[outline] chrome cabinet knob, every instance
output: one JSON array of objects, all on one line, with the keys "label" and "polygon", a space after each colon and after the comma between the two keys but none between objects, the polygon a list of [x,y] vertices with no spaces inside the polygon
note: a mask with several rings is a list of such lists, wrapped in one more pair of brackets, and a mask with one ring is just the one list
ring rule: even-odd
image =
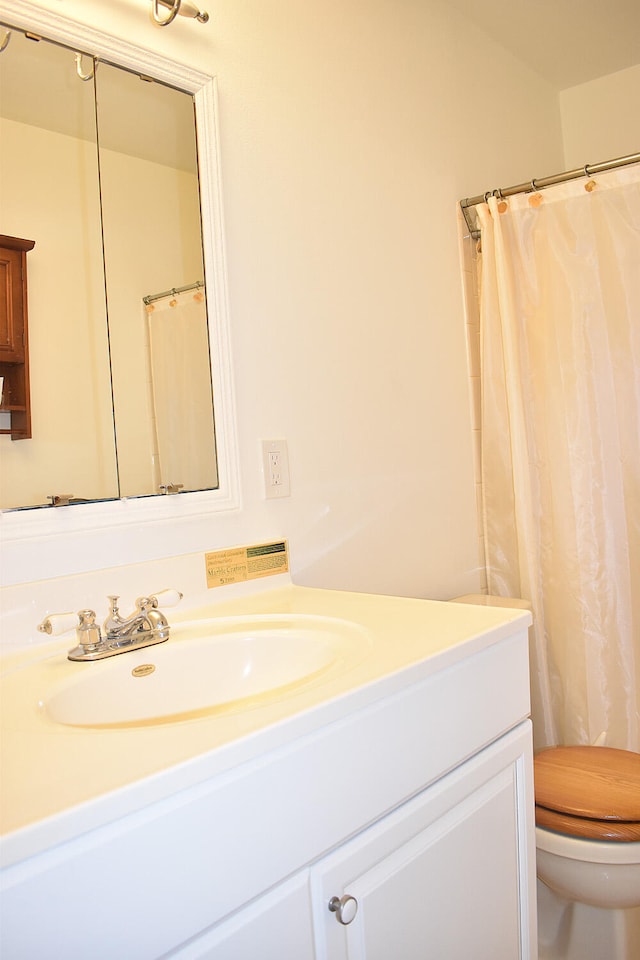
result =
[{"label": "chrome cabinet knob", "polygon": [[352,896],[346,894],[340,898],[335,896],[330,899],[328,905],[328,910],[336,914],[336,918],[341,924],[346,925],[350,924],[355,918],[358,908],[358,901]]}]

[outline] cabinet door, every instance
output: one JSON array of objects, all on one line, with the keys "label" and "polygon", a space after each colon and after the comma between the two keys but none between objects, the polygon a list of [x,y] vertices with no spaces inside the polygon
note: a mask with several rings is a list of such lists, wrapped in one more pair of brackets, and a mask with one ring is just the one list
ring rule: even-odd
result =
[{"label": "cabinet door", "polygon": [[[535,863],[528,831],[532,829],[530,733],[504,738],[344,846],[316,868],[312,881],[318,960],[427,960],[512,960],[535,957],[535,917],[531,916],[535,878]],[[330,900],[352,897],[344,906],[347,925],[340,924],[339,913],[329,911]]]},{"label": "cabinet door", "polygon": [[0,248],[0,360],[14,363],[21,362],[24,358],[23,283],[23,270],[24,254],[18,249]]},{"label": "cabinet door", "polygon": [[314,960],[315,956],[308,886],[308,872],[304,871],[256,900],[210,930],[166,955],[167,960],[254,960]]}]

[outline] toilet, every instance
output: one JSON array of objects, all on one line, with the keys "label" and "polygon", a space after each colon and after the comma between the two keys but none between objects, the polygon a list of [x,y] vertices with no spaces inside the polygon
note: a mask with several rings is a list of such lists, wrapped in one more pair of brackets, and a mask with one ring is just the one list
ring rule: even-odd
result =
[{"label": "toilet", "polygon": [[[539,960],[640,960],[640,754],[607,746],[588,746],[552,747],[539,752],[534,759],[538,893]],[[480,595],[468,595],[455,600],[460,602],[531,609],[526,601]]]},{"label": "toilet", "polygon": [[534,776],[536,800],[537,877],[554,897],[539,889],[540,960],[635,960],[640,957],[640,754],[601,746],[550,747],[534,757]]}]

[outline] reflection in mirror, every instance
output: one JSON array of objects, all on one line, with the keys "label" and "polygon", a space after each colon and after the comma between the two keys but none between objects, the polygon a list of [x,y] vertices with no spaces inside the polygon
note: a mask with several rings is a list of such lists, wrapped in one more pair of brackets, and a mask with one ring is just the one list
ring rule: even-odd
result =
[{"label": "reflection in mirror", "polygon": [[201,490],[217,487],[213,410],[206,308],[203,283],[203,262],[193,100],[189,95],[105,63],[97,64],[96,89],[106,283],[116,433],[121,497],[147,493]]},{"label": "reflection in mirror", "polygon": [[145,304],[143,298],[204,281],[193,102],[189,95],[102,62],[96,64],[95,78],[80,79],[93,73],[91,56],[76,62],[75,52],[47,41],[34,42],[15,30],[7,49],[0,53],[1,115],[0,184],[0,233],[36,239],[29,263],[29,313],[33,439],[15,442],[1,436],[3,466],[0,507],[44,505],[51,494],[70,493],[77,499],[93,500],[216,488],[217,476],[206,306],[203,286]]},{"label": "reflection in mirror", "polygon": [[9,43],[0,56],[0,222],[3,234],[36,240],[28,264],[29,345],[32,439],[12,441],[9,436],[1,435],[0,507],[46,504],[48,495],[72,493],[90,499],[118,497],[104,288],[93,84],[77,78],[73,52],[50,43],[33,41],[14,30]]}]

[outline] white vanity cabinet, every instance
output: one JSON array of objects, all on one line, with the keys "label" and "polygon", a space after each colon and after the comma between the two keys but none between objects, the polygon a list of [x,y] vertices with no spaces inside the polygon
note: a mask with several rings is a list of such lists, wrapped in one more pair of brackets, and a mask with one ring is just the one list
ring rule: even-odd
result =
[{"label": "white vanity cabinet", "polygon": [[527,835],[529,762],[532,736],[526,722],[312,866],[261,897],[189,945],[169,954],[177,960],[338,960],[422,960],[430,956],[452,960],[534,960],[531,950],[530,885]]},{"label": "white vanity cabinet", "polygon": [[309,870],[302,870],[289,881],[282,883],[206,933],[167,955],[168,960],[259,960],[316,960],[313,926],[309,890]]},{"label": "white vanity cabinet", "polygon": [[[59,786],[69,783],[83,749],[90,760],[81,767],[83,776],[100,775],[100,763],[134,766],[152,749],[165,755],[188,745],[194,755],[140,779],[28,825],[3,837],[0,950],[3,960],[63,957],[67,960],[169,960],[461,960],[536,960],[535,855],[532,748],[529,703],[527,617],[508,611],[475,611],[459,605],[344,595],[292,588],[299,611],[317,610],[326,596],[325,614],[360,620],[370,630],[371,649],[351,670],[307,694],[304,708],[292,700],[238,714],[141,729],[69,731],[29,714],[6,725],[16,762],[33,753],[37,736],[56,761]],[[342,920],[353,918],[346,926],[328,904],[346,897]],[[20,683],[28,668],[10,675]]]},{"label": "white vanity cabinet", "polygon": [[[311,886],[316,932],[317,960],[419,960],[430,957],[452,960],[513,960],[530,956],[528,904],[519,902],[521,892],[528,889],[526,839],[524,831],[527,757],[530,749],[529,731],[526,727],[500,741],[339,849],[314,869]],[[333,898],[344,903],[345,925],[327,908]]]}]

